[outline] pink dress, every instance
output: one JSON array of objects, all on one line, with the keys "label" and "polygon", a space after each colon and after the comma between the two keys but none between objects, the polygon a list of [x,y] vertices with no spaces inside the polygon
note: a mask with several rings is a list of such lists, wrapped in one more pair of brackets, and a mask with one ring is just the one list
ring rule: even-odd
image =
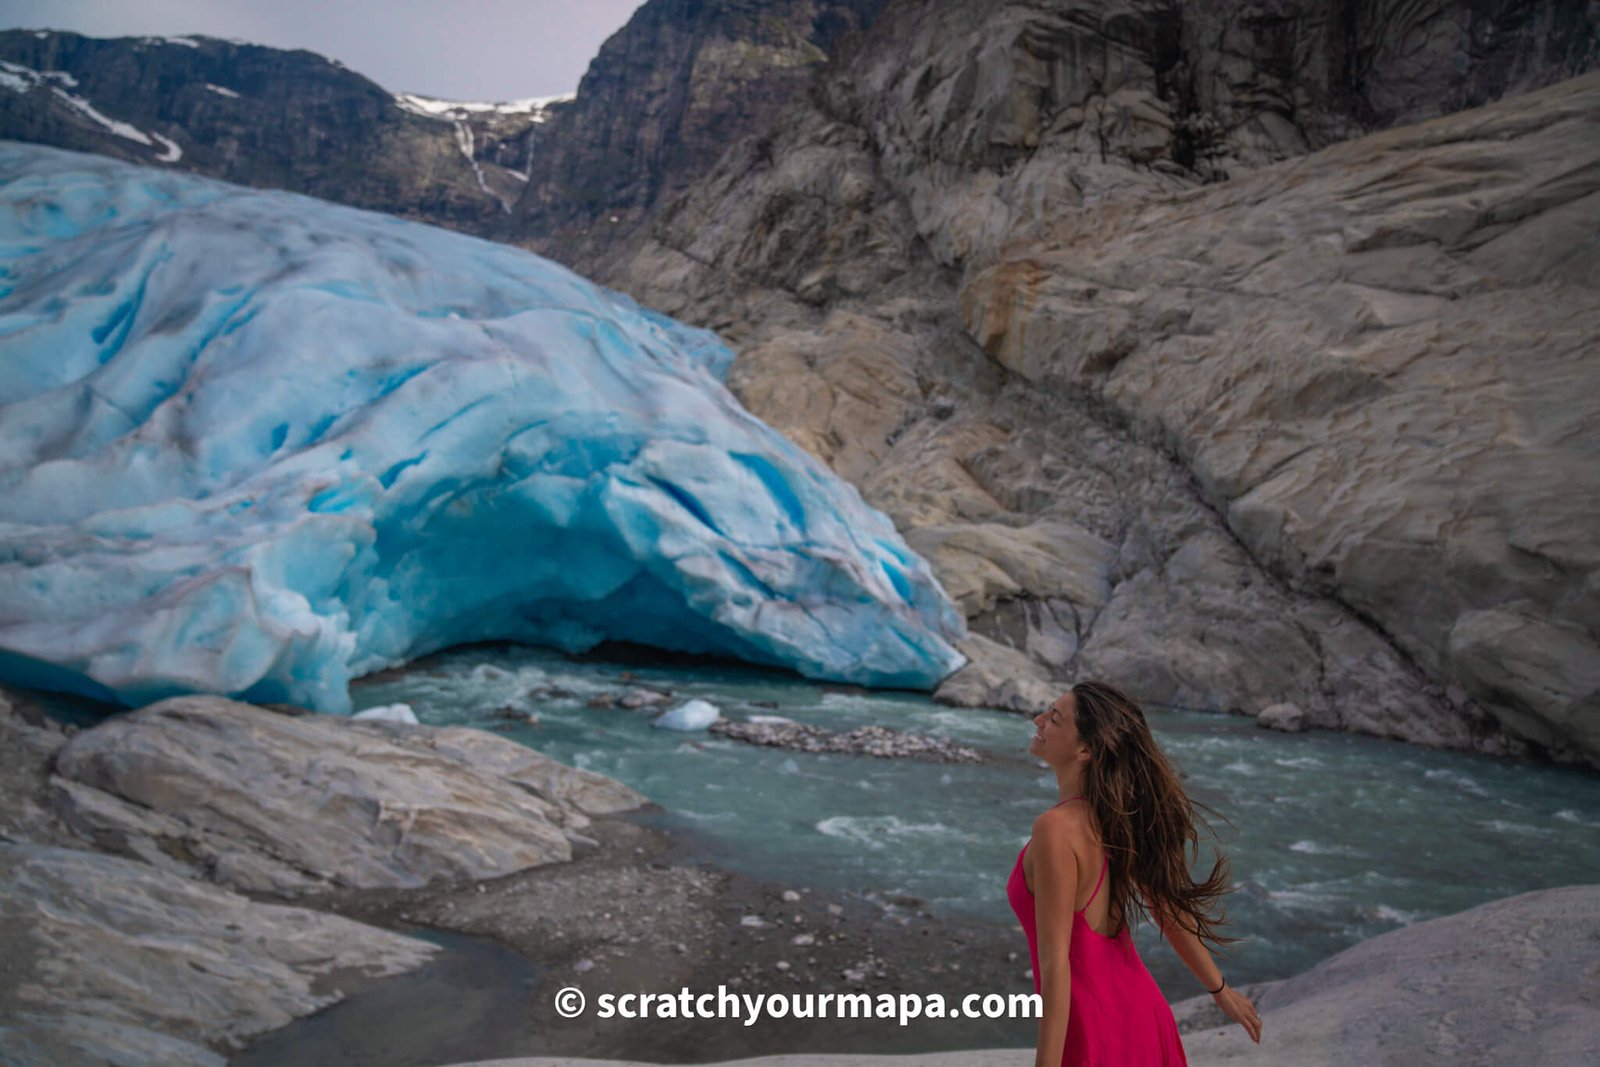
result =
[{"label": "pink dress", "polygon": [[[1186,1067],[1187,1061],[1171,1008],[1140,958],[1126,923],[1115,938],[1102,934],[1090,927],[1085,914],[1104,881],[1110,861],[1107,857],[1094,891],[1082,910],[1074,912],[1069,954],[1071,982],[1069,1018],[1061,1067]],[[1034,897],[1027,886],[1023,866],[1024,844],[1007,885],[1008,899],[1027,936],[1036,992],[1040,991],[1039,965]]]}]

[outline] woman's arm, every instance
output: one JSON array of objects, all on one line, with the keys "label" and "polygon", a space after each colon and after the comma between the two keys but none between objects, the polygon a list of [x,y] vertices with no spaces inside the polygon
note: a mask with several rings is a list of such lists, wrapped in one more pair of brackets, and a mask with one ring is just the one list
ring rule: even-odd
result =
[{"label": "woman's arm", "polygon": [[1169,923],[1156,914],[1156,922],[1176,952],[1209,993],[1214,990],[1213,1001],[1226,1016],[1242,1025],[1253,1041],[1259,1043],[1262,1030],[1262,1024],[1259,1014],[1251,1001],[1232,987],[1223,985],[1222,976],[1211,955],[1195,933],[1176,923]]},{"label": "woman's arm", "polygon": [[1157,913],[1154,920],[1175,951],[1207,991],[1218,988],[1222,981],[1222,976],[1211,955],[1195,934],[1178,923],[1167,921]]},{"label": "woman's arm", "polygon": [[1041,992],[1043,1009],[1038,1031],[1035,1067],[1060,1067],[1069,1023],[1071,979],[1069,954],[1072,931],[1073,906],[1078,880],[1077,859],[1068,837],[1068,827],[1059,808],[1041,815],[1033,825],[1034,890]]}]

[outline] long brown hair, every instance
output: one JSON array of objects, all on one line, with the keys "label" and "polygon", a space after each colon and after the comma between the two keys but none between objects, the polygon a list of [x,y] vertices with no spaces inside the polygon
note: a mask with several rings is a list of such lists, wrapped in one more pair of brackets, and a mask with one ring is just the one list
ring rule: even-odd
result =
[{"label": "long brown hair", "polygon": [[1083,772],[1083,794],[1093,810],[1111,863],[1107,891],[1126,923],[1130,904],[1162,925],[1177,926],[1221,947],[1244,939],[1219,936],[1215,929],[1225,922],[1225,909],[1211,919],[1212,907],[1231,889],[1227,861],[1219,852],[1210,876],[1201,883],[1190,878],[1185,843],[1192,844],[1194,858],[1200,857],[1196,809],[1216,810],[1189,799],[1173,766],[1152,736],[1141,707],[1126,694],[1105,682],[1085,681],[1072,685],[1077,731],[1091,753]]}]

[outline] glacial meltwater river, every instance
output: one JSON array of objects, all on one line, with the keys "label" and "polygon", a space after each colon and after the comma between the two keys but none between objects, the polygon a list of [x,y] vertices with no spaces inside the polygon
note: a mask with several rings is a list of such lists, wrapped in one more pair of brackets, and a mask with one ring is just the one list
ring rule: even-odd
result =
[{"label": "glacial meltwater river", "polygon": [[[860,893],[892,909],[896,898],[919,897],[928,911],[1014,925],[1003,886],[1035,815],[1057,801],[1053,774],[1025,751],[1034,727],[1024,715],[938,706],[917,693],[859,690],[741,666],[661,666],[578,660],[535,649],[485,645],[446,653],[354,687],[358,709],[404,701],[424,723],[506,727],[498,708],[531,710],[540,721],[504,731],[554,758],[617,778],[662,805],[661,824],[692,828],[718,863],[760,878]],[[1250,718],[1146,706],[1153,733],[1183,774],[1190,796],[1220,813],[1214,842],[1204,834],[1195,874],[1209,873],[1215,843],[1227,857],[1236,891],[1225,897],[1228,936],[1247,938],[1221,958],[1235,984],[1289,977],[1361,940],[1406,924],[1531,890],[1600,881],[1600,774],[1426,748],[1321,730],[1293,735],[1258,728]],[[652,712],[588,709],[589,697],[640,685],[672,690],[671,708],[692,697],[708,700],[730,718],[774,714],[840,731],[872,723],[951,739],[994,757],[981,765],[945,764],[790,751],[651,726]],[[1188,989],[1193,980],[1147,922],[1134,929],[1141,955],[1164,989]]]}]

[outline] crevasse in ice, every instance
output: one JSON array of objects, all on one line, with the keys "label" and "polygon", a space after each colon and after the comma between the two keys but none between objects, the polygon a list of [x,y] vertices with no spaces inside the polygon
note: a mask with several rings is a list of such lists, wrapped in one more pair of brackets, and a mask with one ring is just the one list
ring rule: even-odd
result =
[{"label": "crevasse in ice", "polygon": [[965,623],[922,561],[854,488],[742,409],[720,381],[732,356],[713,334],[685,327],[528,252],[373,213],[55,150],[0,141],[0,679],[136,703],[197,690],[348,712],[350,679],[454,644],[504,638],[579,652],[609,638],[788,667],[814,678],[926,689],[965,661],[953,646]]}]

